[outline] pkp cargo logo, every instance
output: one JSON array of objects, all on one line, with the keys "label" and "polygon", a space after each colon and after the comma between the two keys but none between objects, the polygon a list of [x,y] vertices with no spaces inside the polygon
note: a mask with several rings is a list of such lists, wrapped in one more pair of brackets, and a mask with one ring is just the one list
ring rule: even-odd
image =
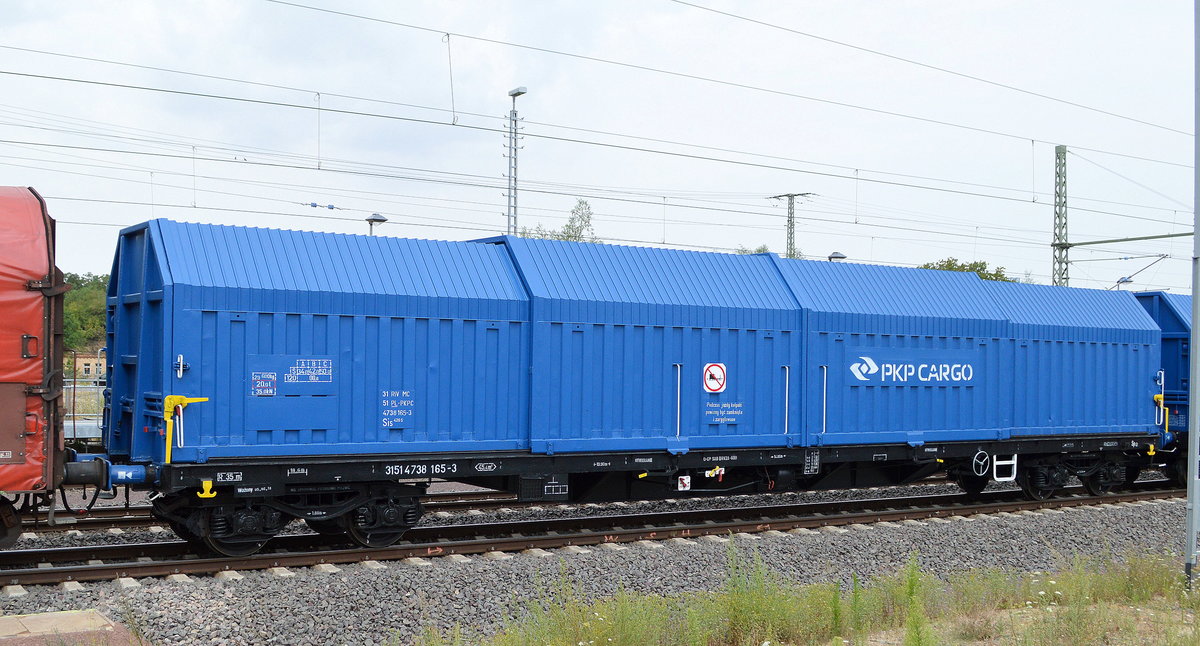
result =
[{"label": "pkp cargo logo", "polygon": [[851,372],[859,381],[868,381],[871,375],[876,374],[879,370],[878,366],[870,357],[860,356],[861,362],[853,363],[850,367]]},{"label": "pkp cargo logo", "polygon": [[[850,372],[861,385],[879,385],[883,386],[915,384],[937,386],[953,386],[976,385],[974,358],[960,352],[924,351],[907,351],[904,360],[876,359],[869,356],[859,356],[857,361],[849,365]],[[871,353],[878,358],[880,354]]]}]

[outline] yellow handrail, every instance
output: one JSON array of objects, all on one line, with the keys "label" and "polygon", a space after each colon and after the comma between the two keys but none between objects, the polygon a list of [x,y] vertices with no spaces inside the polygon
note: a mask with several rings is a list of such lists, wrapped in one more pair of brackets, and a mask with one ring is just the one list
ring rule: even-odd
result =
[{"label": "yellow handrail", "polygon": [[163,417],[166,423],[166,443],[164,461],[165,464],[171,464],[173,441],[173,420],[176,408],[180,408],[180,413],[182,416],[182,410],[192,403],[197,403],[210,401],[207,397],[195,398],[191,398],[179,395],[169,395],[164,398],[163,409]]}]

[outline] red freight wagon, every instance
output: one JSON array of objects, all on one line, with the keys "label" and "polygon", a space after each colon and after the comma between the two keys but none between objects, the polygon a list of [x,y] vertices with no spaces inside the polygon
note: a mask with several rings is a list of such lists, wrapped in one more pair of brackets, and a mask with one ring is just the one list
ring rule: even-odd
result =
[{"label": "red freight wagon", "polygon": [[67,289],[55,264],[55,226],[41,197],[31,188],[0,187],[0,266],[0,495],[0,547],[12,546],[21,530],[18,503],[27,508],[34,497],[50,497],[62,481],[64,448],[59,408],[62,390],[62,293]]}]

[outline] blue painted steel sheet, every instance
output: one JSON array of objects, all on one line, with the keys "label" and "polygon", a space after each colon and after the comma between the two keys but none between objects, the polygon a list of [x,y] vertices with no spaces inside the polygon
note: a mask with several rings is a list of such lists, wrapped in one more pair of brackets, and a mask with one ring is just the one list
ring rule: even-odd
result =
[{"label": "blue painted steel sheet", "polygon": [[910,443],[1005,437],[1010,422],[1012,377],[1008,367],[1008,323],[975,274],[787,259],[777,259],[780,270],[805,312],[804,331],[806,355],[803,371],[807,387],[803,398],[804,424],[813,445],[845,444]]},{"label": "blue painted steel sheet", "polygon": [[109,294],[112,410],[105,433],[112,454],[138,461],[163,460],[162,397],[171,394],[211,398],[187,408],[172,458],[181,462],[227,457],[501,450],[545,452],[658,450],[976,440],[1040,434],[1153,430],[1152,386],[1160,331],[1131,294],[990,283],[973,274],[780,259],[772,255],[732,255],[502,237],[459,243],[186,224],[157,220],[122,231]]},{"label": "blue painted steel sheet", "polygon": [[1131,293],[1123,292],[986,281],[986,286],[1011,322],[1015,343],[1012,369],[1015,384],[1012,432],[1014,436],[1059,434],[1151,431],[1154,423],[1155,375],[1159,361],[1159,329]]},{"label": "blue painted steel sheet", "polygon": [[490,245],[187,224],[158,220],[123,232],[115,264],[110,307],[115,309],[109,354],[130,360],[113,361],[113,401],[129,411],[117,416],[109,437],[123,441],[135,461],[163,459],[161,400],[163,393],[211,398],[187,408],[173,457],[177,463],[222,457],[516,449],[527,448],[528,375],[527,298],[506,252]]},{"label": "blue painted steel sheet", "polygon": [[531,448],[540,452],[666,449],[678,452],[694,448],[776,446],[803,443],[796,434],[801,384],[794,374],[799,366],[799,309],[769,256],[724,254],[511,238],[496,239],[510,249],[531,297],[532,337],[532,389]]},{"label": "blue painted steel sheet", "polygon": [[1162,331],[1161,350],[1161,366],[1164,382],[1161,388],[1170,412],[1169,428],[1173,431],[1183,431],[1187,429],[1189,366],[1189,355],[1192,299],[1190,295],[1161,292],[1145,292],[1135,294],[1138,300]]},{"label": "blue painted steel sheet", "polygon": [[171,324],[162,275],[159,269],[166,263],[158,247],[152,243],[149,224],[141,224],[123,230],[120,235],[107,294],[107,344],[109,392],[106,397],[102,434],[108,453],[116,458],[147,460],[154,451],[163,452],[162,396],[163,380],[170,362],[164,353],[164,335],[169,335]]}]

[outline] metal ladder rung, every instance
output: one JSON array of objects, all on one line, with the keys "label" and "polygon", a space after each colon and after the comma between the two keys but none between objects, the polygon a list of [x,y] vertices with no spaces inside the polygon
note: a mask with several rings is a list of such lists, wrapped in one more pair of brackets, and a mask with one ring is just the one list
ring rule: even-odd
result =
[{"label": "metal ladder rung", "polygon": [[[997,482],[1011,482],[1016,480],[1018,456],[1017,454],[1011,454],[1010,458],[1002,459],[1000,455],[993,455],[992,463],[993,467],[993,480]],[[1001,466],[1010,469],[1006,475],[1001,476],[1000,471]]]}]

